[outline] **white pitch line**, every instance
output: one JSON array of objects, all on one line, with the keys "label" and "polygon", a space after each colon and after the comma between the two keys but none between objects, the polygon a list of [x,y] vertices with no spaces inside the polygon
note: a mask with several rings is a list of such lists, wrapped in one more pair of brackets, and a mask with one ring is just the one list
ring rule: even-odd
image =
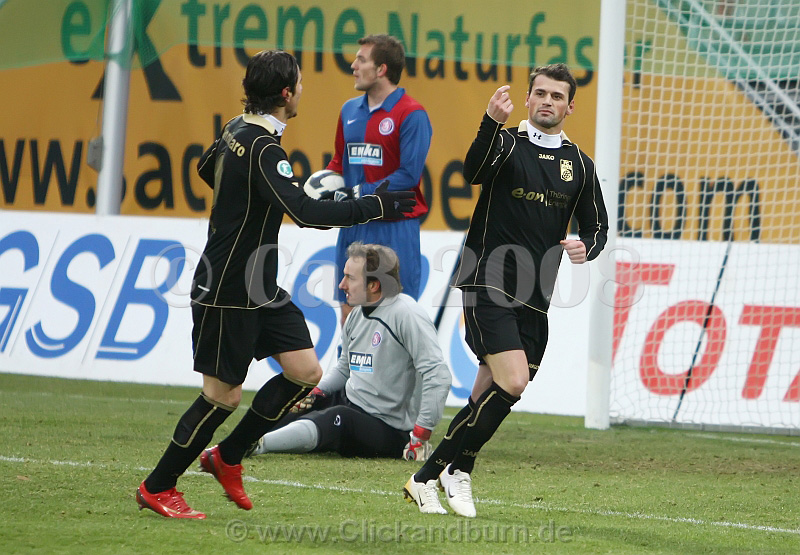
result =
[{"label": "white pitch line", "polygon": [[800,448],[800,442],[788,441],[783,441],[759,438],[728,437],[709,434],[697,433],[699,434],[692,434],[692,437],[698,437],[702,438],[736,442],[762,444],[769,444]]},{"label": "white pitch line", "polygon": [[173,404],[182,404],[188,406],[189,402],[172,399],[158,399],[136,398],[116,397],[76,394],[67,394],[39,391],[20,392],[4,391],[0,390],[0,394],[7,394],[16,396],[23,395],[27,395],[41,397],[51,397],[59,399],[71,399],[95,401],[135,402]]},{"label": "white pitch line", "polygon": [[[61,399],[71,399],[95,401],[114,402],[148,403],[171,404],[177,404],[187,407],[190,405],[190,401],[174,399],[157,399],[139,398],[117,397],[102,396],[78,394],[58,394],[51,392],[36,391],[24,392],[18,392],[4,391],[0,390],[0,394],[7,394],[16,396],[23,395],[32,395],[42,397],[51,397]],[[249,409],[249,404],[241,403],[237,408],[245,410]]]},{"label": "white pitch line", "polygon": [[[800,528],[792,529],[780,528],[772,526],[723,521],[710,521],[689,517],[673,517],[636,512],[631,512],[597,509],[586,509],[570,507],[561,507],[540,503],[516,503],[491,499],[475,498],[476,503],[482,504],[525,509],[531,509],[601,516],[623,517],[632,520],[653,520],[665,522],[743,529],[743,530],[800,535]],[[352,488],[340,486],[332,486],[321,484],[308,484],[294,481],[262,479],[251,476],[243,476],[244,481],[262,484],[337,492],[378,495],[385,496],[399,496],[399,492],[371,489]],[[40,460],[18,457],[11,457],[0,455],[0,462],[44,464],[50,464],[60,466],[78,466],[108,468],[109,464],[71,461]],[[203,472],[187,471],[185,475],[211,477],[211,475]],[[136,468],[144,473],[152,469],[148,467],[140,467]]]}]

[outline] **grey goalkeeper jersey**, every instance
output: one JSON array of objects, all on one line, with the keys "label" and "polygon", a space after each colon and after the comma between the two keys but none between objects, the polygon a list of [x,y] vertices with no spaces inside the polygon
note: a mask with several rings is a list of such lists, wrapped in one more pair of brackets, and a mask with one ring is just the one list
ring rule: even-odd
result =
[{"label": "grey goalkeeper jersey", "polygon": [[451,375],[438,344],[436,330],[424,310],[408,295],[401,294],[395,297],[382,299],[377,305],[366,307],[356,306],[347,318],[342,331],[342,353],[336,366],[325,373],[318,386],[324,393],[331,393],[344,388],[348,399],[363,410],[399,430],[410,430],[416,425],[432,430],[441,418],[451,382]]}]

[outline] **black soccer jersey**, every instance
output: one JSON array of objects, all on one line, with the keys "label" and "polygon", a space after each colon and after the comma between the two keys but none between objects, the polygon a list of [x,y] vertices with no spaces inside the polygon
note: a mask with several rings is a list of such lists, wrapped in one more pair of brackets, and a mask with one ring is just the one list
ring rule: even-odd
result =
[{"label": "black soccer jersey", "polygon": [[277,286],[278,236],[284,212],[300,227],[343,227],[380,218],[382,210],[377,196],[365,196],[358,200],[339,202],[313,200],[307,196],[294,176],[276,130],[265,117],[244,113],[226,124],[220,136],[198,161],[198,173],[214,191],[206,246],[195,273],[192,294],[193,302],[216,307],[256,308],[281,299],[285,293]]},{"label": "black soccer jersey", "polygon": [[603,248],[607,239],[608,219],[593,161],[563,136],[561,148],[544,148],[529,141],[527,122],[522,122],[517,129],[508,130],[485,114],[477,135],[469,150],[464,163],[464,176],[471,184],[483,184],[471,222],[458,270],[453,281],[454,286],[464,288],[476,286],[499,290],[525,305],[544,312],[548,310],[562,251],[560,241],[566,237],[571,216],[576,216],[580,239],[585,243],[588,260],[595,258]]}]

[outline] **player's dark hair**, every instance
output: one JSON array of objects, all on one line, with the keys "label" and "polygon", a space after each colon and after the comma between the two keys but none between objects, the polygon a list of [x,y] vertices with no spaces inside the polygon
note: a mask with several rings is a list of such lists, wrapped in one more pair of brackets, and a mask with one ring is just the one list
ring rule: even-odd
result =
[{"label": "player's dark hair", "polygon": [[298,63],[292,54],[278,50],[264,50],[251,57],[248,63],[245,76],[242,83],[244,89],[245,97],[242,101],[244,105],[244,111],[249,113],[272,114],[278,107],[286,106],[286,100],[281,93],[287,86],[293,94],[296,88],[299,72]]},{"label": "player's dark hair", "polygon": [[405,66],[405,54],[403,45],[397,38],[384,34],[373,34],[364,37],[358,40],[358,45],[372,45],[371,58],[376,67],[386,63],[387,69],[387,77],[392,84],[397,85],[400,80],[402,72]]},{"label": "player's dark hair", "polygon": [[559,63],[549,65],[536,67],[530,74],[529,79],[528,94],[530,94],[535,78],[540,75],[544,75],[554,80],[565,82],[569,84],[569,90],[568,101],[571,102],[575,95],[577,88],[577,82],[566,64]]},{"label": "player's dark hair", "polygon": [[402,290],[399,274],[399,259],[394,250],[386,246],[375,244],[366,244],[358,241],[351,244],[347,250],[347,258],[361,258],[365,260],[364,270],[367,284],[378,281],[381,285],[381,290],[384,297],[392,297],[398,295]]}]

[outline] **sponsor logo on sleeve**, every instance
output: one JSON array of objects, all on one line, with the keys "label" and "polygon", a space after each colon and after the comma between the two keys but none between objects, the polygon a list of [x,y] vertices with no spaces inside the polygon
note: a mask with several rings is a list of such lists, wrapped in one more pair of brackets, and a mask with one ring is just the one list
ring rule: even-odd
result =
[{"label": "sponsor logo on sleeve", "polygon": [[288,161],[284,160],[280,160],[277,165],[277,172],[282,176],[288,178],[292,177],[293,173],[291,165]]}]

